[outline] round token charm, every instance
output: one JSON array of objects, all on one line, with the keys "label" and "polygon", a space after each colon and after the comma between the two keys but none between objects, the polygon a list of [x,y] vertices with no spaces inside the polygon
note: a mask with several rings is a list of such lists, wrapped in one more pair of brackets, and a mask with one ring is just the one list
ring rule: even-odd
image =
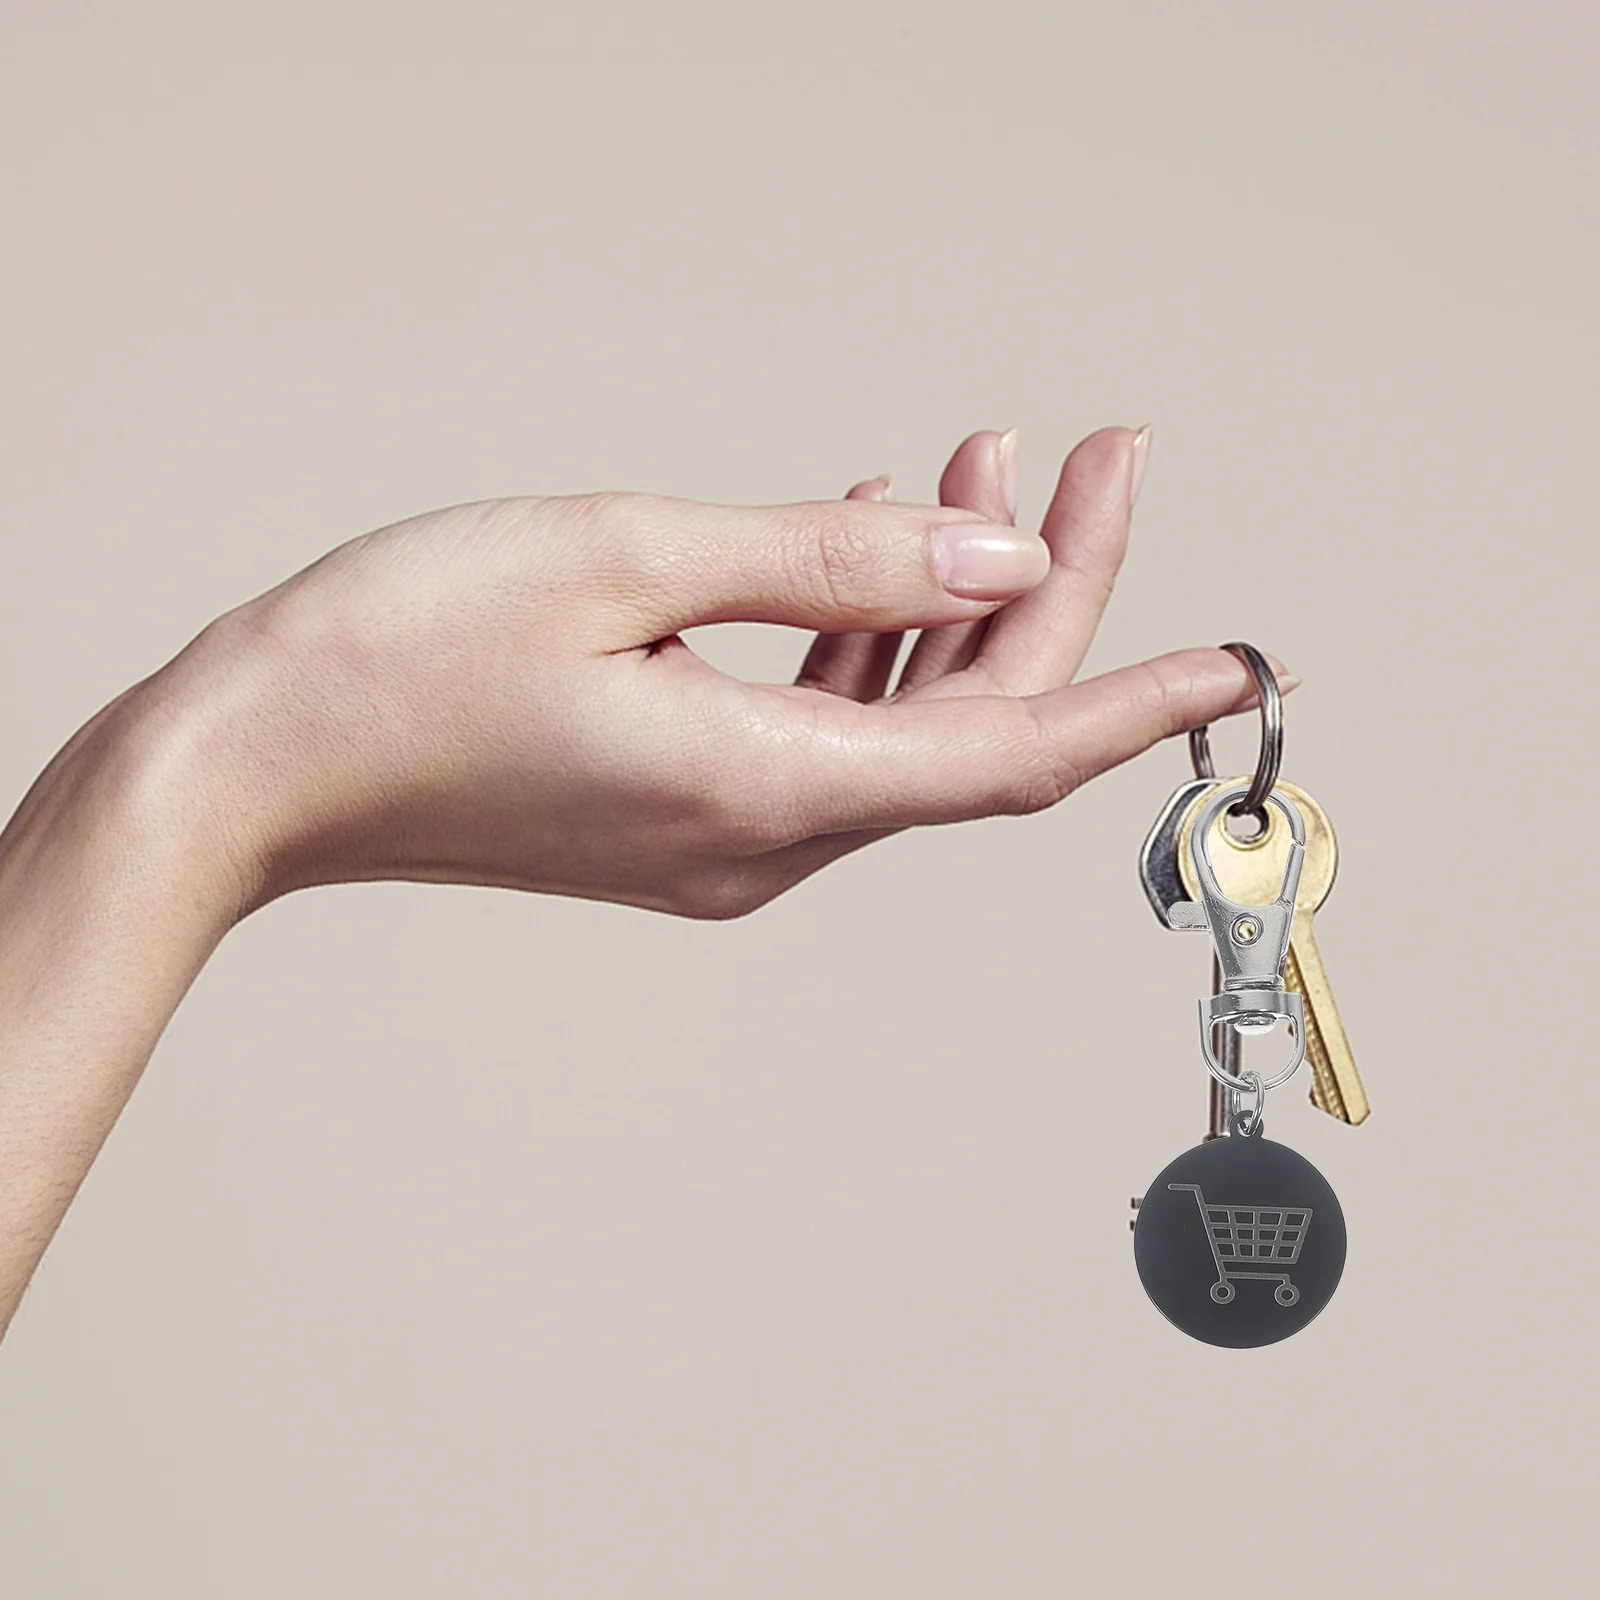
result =
[{"label": "round token charm", "polygon": [[1261,1137],[1241,1134],[1212,1140],[1183,1153],[1160,1174],[1140,1203],[1134,1231],[1135,1258],[1141,1281],[1154,1304],[1181,1332],[1213,1345],[1251,1348],[1275,1342],[1300,1330],[1324,1308],[1338,1285],[1345,1261],[1346,1233],[1342,1210],[1332,1189],[1315,1167],[1290,1148]]}]

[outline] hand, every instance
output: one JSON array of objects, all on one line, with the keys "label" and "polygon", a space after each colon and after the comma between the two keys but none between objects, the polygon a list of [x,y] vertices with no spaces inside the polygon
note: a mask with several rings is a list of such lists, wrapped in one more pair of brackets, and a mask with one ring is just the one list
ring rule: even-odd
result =
[{"label": "hand", "polygon": [[[986,432],[964,442],[943,476],[943,507],[897,506],[877,479],[840,502],[736,510],[626,494],[494,502],[432,514],[356,540],[209,627],[171,663],[104,709],[56,756],[0,837],[0,1330],[184,992],[230,924],[299,885],[374,877],[458,881],[589,896],[712,918],[747,912],[841,854],[900,826],[1038,809],[1155,740],[1250,703],[1245,670],[1224,651],[1190,650],[1073,685],[1122,557],[1144,444],[1114,428],[1088,438],[1068,459],[1040,536],[1015,530],[1015,442]],[[738,618],[822,629],[795,686],[745,685],[711,669],[684,644],[679,630]],[[885,695],[901,629],[923,628],[895,694]]]},{"label": "hand", "polygon": [[[244,873],[240,912],[302,885],[375,877],[467,882],[615,900],[704,918],[743,914],[865,841],[904,826],[1037,810],[1161,738],[1249,703],[1244,669],[1219,650],[1188,650],[1073,685],[1123,555],[1145,436],[1118,427],[1091,436],[1069,456],[1040,536],[1014,529],[1015,471],[1011,441],[983,432],[961,445],[943,476],[940,507],[889,504],[882,479],[858,487],[846,501],[744,509],[622,494],[490,502],[429,514],[353,541],[211,627],[167,669],[165,690],[199,711],[222,758]],[[823,629],[795,686],[746,684],[712,669],[682,641],[682,629],[736,619]],[[883,696],[900,629],[922,628],[898,692]]]}]

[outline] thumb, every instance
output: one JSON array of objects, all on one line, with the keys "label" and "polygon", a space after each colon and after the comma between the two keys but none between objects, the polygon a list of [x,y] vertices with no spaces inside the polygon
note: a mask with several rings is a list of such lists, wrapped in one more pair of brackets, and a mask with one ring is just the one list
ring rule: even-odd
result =
[{"label": "thumb", "polygon": [[642,621],[663,633],[697,625],[738,620],[794,625],[826,633],[930,627],[981,617],[1038,585],[1050,571],[1049,549],[1039,535],[953,508],[912,506],[857,500],[740,508],[651,499],[642,516],[629,516],[628,541],[645,541],[649,581],[634,588]]}]

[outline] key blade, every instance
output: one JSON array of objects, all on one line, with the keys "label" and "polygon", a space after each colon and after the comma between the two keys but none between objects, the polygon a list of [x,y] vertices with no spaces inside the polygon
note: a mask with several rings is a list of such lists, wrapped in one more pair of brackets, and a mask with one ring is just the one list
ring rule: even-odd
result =
[{"label": "key blade", "polygon": [[1350,1125],[1359,1125],[1369,1116],[1370,1106],[1322,964],[1308,914],[1297,911],[1285,971],[1286,985],[1301,992],[1305,1005],[1306,1057],[1312,1068],[1311,1101],[1318,1109]]}]

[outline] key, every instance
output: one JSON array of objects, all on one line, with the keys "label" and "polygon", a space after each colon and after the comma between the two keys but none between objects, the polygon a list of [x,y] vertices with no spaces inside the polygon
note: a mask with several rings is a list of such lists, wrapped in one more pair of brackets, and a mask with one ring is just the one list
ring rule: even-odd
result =
[{"label": "key", "polygon": [[[1330,821],[1318,803],[1296,785],[1280,782],[1277,786],[1299,807],[1306,829],[1305,857],[1295,905],[1289,952],[1284,967],[1285,985],[1303,995],[1306,1017],[1306,1055],[1313,1068],[1311,1099],[1317,1108],[1349,1124],[1360,1124],[1371,1110],[1317,948],[1311,922],[1332,889],[1337,867],[1337,843]],[[1287,824],[1274,808],[1267,806],[1268,826],[1258,838],[1242,842],[1228,831],[1226,815],[1217,820],[1208,848],[1222,892],[1243,903],[1265,903],[1278,893],[1290,840]],[[1190,846],[1190,830],[1206,795],[1222,785],[1213,783],[1188,803],[1177,829],[1176,865],[1186,896],[1197,897]],[[1170,926],[1187,926],[1189,914],[1174,903],[1166,911]]]},{"label": "key", "polygon": [[1165,927],[1204,930],[1208,923],[1179,872],[1178,854],[1185,821],[1192,815],[1203,796],[1219,787],[1215,779],[1195,778],[1180,786],[1168,799],[1145,841],[1140,854],[1140,879],[1157,918]]},{"label": "key", "polygon": [[[1178,868],[1179,843],[1185,819],[1195,813],[1203,798],[1217,787],[1216,779],[1195,778],[1180,786],[1168,799],[1145,841],[1140,854],[1140,878],[1152,907],[1164,927],[1205,931],[1208,925],[1201,907],[1190,898]],[[1231,1123],[1233,1095],[1208,1074],[1207,1140],[1224,1135]],[[1225,1071],[1238,1075],[1242,1069],[1240,1039],[1234,1028],[1222,1027],[1217,1044],[1219,1062]],[[1220,965],[1213,956],[1211,985],[1214,993],[1222,988],[1223,979]]]}]

